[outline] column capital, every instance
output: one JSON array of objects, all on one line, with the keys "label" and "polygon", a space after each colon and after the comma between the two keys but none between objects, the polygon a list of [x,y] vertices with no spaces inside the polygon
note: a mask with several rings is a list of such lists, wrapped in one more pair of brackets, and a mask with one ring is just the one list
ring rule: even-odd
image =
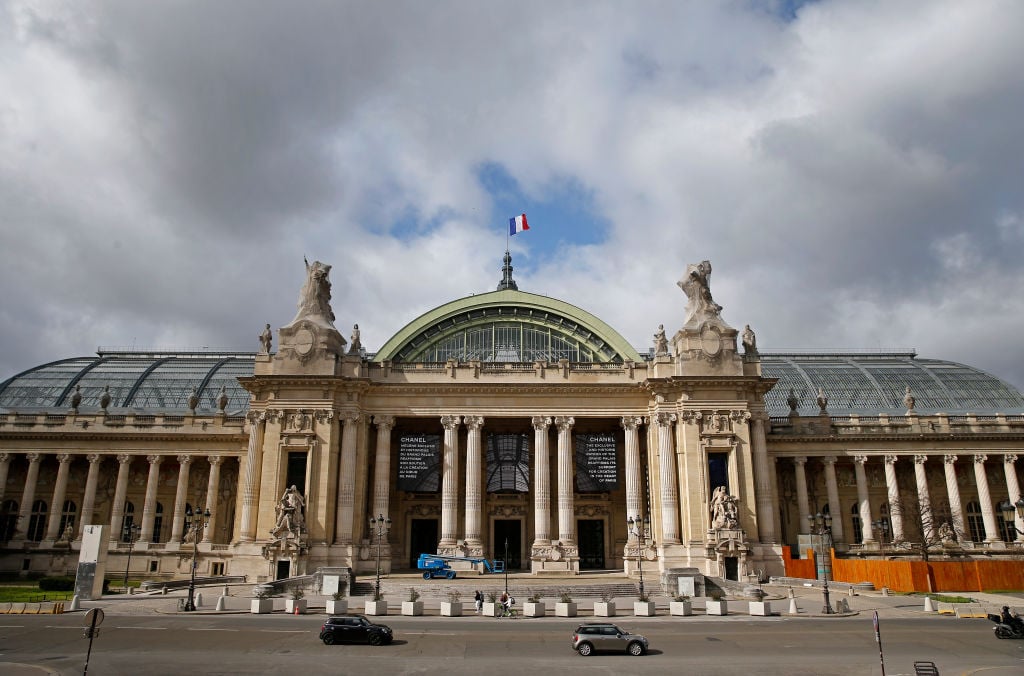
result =
[{"label": "column capital", "polygon": [[263,423],[267,420],[267,416],[266,411],[249,411],[246,415],[246,420],[253,424]]},{"label": "column capital", "polygon": [[888,454],[884,456],[884,462],[889,465],[895,465],[899,458],[899,456],[895,454]]},{"label": "column capital", "polygon": [[554,423],[560,432],[568,432],[574,424],[574,418],[570,416],[558,416],[554,418]]},{"label": "column capital", "polygon": [[[660,412],[655,415],[655,422],[660,427],[664,427],[672,425],[677,421],[678,417],[675,413]],[[699,420],[700,412],[695,412],[698,417]]]},{"label": "column capital", "polygon": [[213,467],[219,466],[225,458],[222,456],[214,455],[210,455],[207,459],[210,465]]},{"label": "column capital", "polygon": [[643,422],[643,418],[638,416],[626,416],[621,418],[621,426],[628,431],[635,431]]},{"label": "column capital", "polygon": [[117,461],[122,465],[129,464],[132,460],[133,456],[130,454],[125,454],[123,453],[116,456]]},{"label": "column capital", "polygon": [[531,419],[531,424],[535,431],[544,432],[552,423],[552,418],[548,416],[533,416]]},{"label": "column capital", "polygon": [[104,456],[101,454],[96,453],[92,453],[87,455],[86,457],[90,464],[95,464],[101,462]]},{"label": "column capital", "polygon": [[0,453],[0,464],[4,464],[9,462],[11,458],[11,454],[9,453]]},{"label": "column capital", "polygon": [[192,456],[183,454],[176,457],[177,460],[180,465],[189,465],[192,461]]},{"label": "column capital", "polygon": [[793,457],[793,462],[797,465],[805,465],[807,462],[807,457],[805,456],[797,456]]},{"label": "column capital", "polygon": [[870,456],[864,455],[854,455],[854,461],[862,466],[868,462]]},{"label": "column capital", "polygon": [[484,418],[481,416],[465,416],[463,421],[466,426],[468,430],[474,431],[479,430],[483,426],[484,422]]},{"label": "column capital", "polygon": [[152,465],[159,465],[163,460],[165,456],[154,454],[152,455],[147,455],[146,457],[148,462]]},{"label": "column capital", "polygon": [[339,414],[339,417],[345,427],[359,423],[363,417],[358,411],[344,411]]},{"label": "column capital", "polygon": [[394,427],[396,420],[394,416],[388,415],[373,415],[373,421],[379,430],[382,429],[390,430]]},{"label": "column capital", "polygon": [[461,416],[455,416],[447,415],[441,417],[440,420],[441,423],[444,428],[449,431],[455,430],[461,423]]},{"label": "column capital", "polygon": [[[678,419],[685,424],[696,424],[703,418],[703,414],[699,411],[691,410],[684,410],[679,415]],[[674,415],[672,414],[665,414],[659,413],[655,416],[668,415]],[[659,425],[664,423],[658,422]]]},{"label": "column capital", "polygon": [[834,466],[838,459],[834,456],[826,456],[820,459],[823,465],[830,466],[828,465]]},{"label": "column capital", "polygon": [[1007,454],[1003,456],[1003,462],[1007,464],[1014,464],[1018,460],[1018,456],[1014,454]]},{"label": "column capital", "polygon": [[958,459],[958,456],[953,454],[946,454],[943,458],[945,465],[952,465],[956,463]]},{"label": "column capital", "polygon": [[973,457],[973,462],[977,464],[983,464],[987,459],[987,455],[983,454],[975,454]]},{"label": "column capital", "polygon": [[73,456],[69,453],[62,453],[55,456],[60,464],[65,464],[69,463]]},{"label": "column capital", "polygon": [[27,453],[26,456],[30,463],[38,463],[43,455],[37,452]]},{"label": "column capital", "polygon": [[914,460],[915,464],[920,465],[925,465],[928,460],[928,455],[918,454],[914,456]]}]

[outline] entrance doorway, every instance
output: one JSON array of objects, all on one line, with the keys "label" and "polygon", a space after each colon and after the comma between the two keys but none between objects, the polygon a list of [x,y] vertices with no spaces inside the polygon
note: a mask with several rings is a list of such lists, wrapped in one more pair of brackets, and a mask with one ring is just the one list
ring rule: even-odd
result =
[{"label": "entrance doorway", "polygon": [[278,560],[276,568],[276,577],[275,579],[279,580],[288,578],[290,575],[290,560]]},{"label": "entrance doorway", "polygon": [[604,520],[596,520],[578,520],[577,525],[580,565],[580,569],[605,569],[604,530]]},{"label": "entrance doorway", "polygon": [[[518,520],[494,520],[494,537],[492,546],[493,558],[498,559],[506,557],[505,565],[507,569],[522,569],[521,549],[522,545],[522,522]],[[507,539],[507,559],[505,544]]]},{"label": "entrance doorway", "polygon": [[436,554],[438,543],[438,519],[411,519],[411,530],[409,560],[410,569],[416,569],[419,555],[423,553]]},{"label": "entrance doorway", "polygon": [[725,567],[725,577],[727,580],[738,581],[738,557],[727,557],[724,559]]}]

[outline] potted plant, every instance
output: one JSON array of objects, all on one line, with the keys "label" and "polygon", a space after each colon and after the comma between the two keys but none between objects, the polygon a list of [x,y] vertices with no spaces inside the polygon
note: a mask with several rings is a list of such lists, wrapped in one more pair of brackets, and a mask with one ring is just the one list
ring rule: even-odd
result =
[{"label": "potted plant", "polygon": [[670,603],[670,615],[675,616],[692,616],[692,603],[688,595],[677,595]]},{"label": "potted plant", "polygon": [[447,602],[441,602],[440,607],[440,613],[442,616],[457,617],[462,615],[461,591],[456,590],[452,590],[447,593]]},{"label": "potted plant", "polygon": [[387,603],[384,599],[384,595],[381,593],[375,590],[371,601],[365,601],[365,615],[376,616],[384,616],[388,614]]},{"label": "potted plant", "polygon": [[498,601],[498,597],[497,592],[490,591],[486,593],[486,600],[483,604],[483,608],[482,615],[489,617],[496,617],[500,616],[502,610],[501,605]]},{"label": "potted plant", "polygon": [[615,603],[611,600],[611,592],[606,588],[601,590],[601,601],[596,601],[594,604],[594,616],[601,617],[614,617],[616,613]]},{"label": "potted plant", "polygon": [[257,587],[254,593],[254,597],[251,601],[251,614],[265,614],[273,612],[273,601],[268,590],[262,587]]},{"label": "potted plant", "polygon": [[577,604],[573,601],[570,592],[566,589],[562,589],[559,594],[559,600],[555,605],[555,613],[556,617],[575,617],[577,614]]},{"label": "potted plant", "polygon": [[339,587],[339,591],[333,593],[331,599],[326,601],[326,611],[329,615],[344,614],[348,612],[348,600],[344,597],[344,593]]},{"label": "potted plant", "polygon": [[656,607],[654,602],[650,600],[649,596],[645,592],[639,596],[638,600],[634,602],[633,607],[635,617],[636,616],[654,616],[656,613]]},{"label": "potted plant", "polygon": [[290,598],[286,600],[286,612],[289,614],[306,614],[307,603],[303,589],[300,587],[294,587],[289,591]]},{"label": "potted plant", "polygon": [[706,602],[706,615],[728,615],[728,610],[727,602],[724,598],[721,592],[714,592]]},{"label": "potted plant", "polygon": [[411,587],[409,589],[408,600],[403,602],[401,613],[406,616],[418,616],[423,614],[424,603],[420,600],[419,602],[420,594],[415,588]]},{"label": "potted plant", "polygon": [[523,607],[523,615],[526,617],[543,617],[546,613],[546,609],[545,605],[540,599],[540,594],[536,591],[532,591]]}]

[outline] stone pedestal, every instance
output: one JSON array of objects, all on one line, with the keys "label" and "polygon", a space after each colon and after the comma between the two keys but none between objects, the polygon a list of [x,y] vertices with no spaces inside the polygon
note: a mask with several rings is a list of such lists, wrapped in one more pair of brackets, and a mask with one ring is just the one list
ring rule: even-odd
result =
[{"label": "stone pedestal", "polygon": [[749,602],[749,614],[752,616],[769,616],[772,614],[770,602]]},{"label": "stone pedestal", "polygon": [[634,616],[653,616],[656,614],[655,603],[651,601],[636,601],[633,605]]},{"label": "stone pedestal", "polygon": [[419,616],[423,614],[424,604],[422,601],[415,601],[413,602],[403,602],[401,610],[402,615],[407,616]]},{"label": "stone pedestal", "polygon": [[266,599],[251,599],[250,612],[253,614],[270,614],[273,610],[273,599],[268,598]]},{"label": "stone pedestal", "polygon": [[692,616],[692,602],[688,601],[672,601],[670,604],[670,615],[675,616]]},{"label": "stone pedestal", "polygon": [[526,617],[544,617],[546,613],[546,608],[544,602],[526,602],[523,607],[523,615]]},{"label": "stone pedestal", "polygon": [[346,599],[335,600],[331,599],[326,601],[326,612],[331,615],[336,615],[346,614],[348,611],[348,600]]},{"label": "stone pedestal", "polygon": [[616,607],[614,602],[599,602],[594,602],[594,615],[598,617],[614,617],[616,613]]},{"label": "stone pedestal", "polygon": [[441,602],[440,607],[440,616],[457,617],[462,616],[463,607],[461,602]]},{"label": "stone pedestal", "polygon": [[567,603],[557,602],[555,605],[555,613],[556,617],[575,617],[577,614],[577,604],[573,602]]},{"label": "stone pedestal", "polygon": [[717,601],[715,600],[708,600],[706,603],[706,615],[719,615],[723,616],[728,614],[728,603],[724,600]]},{"label": "stone pedestal", "polygon": [[369,616],[386,616],[388,613],[387,602],[383,600],[378,601],[365,601],[365,614]]}]

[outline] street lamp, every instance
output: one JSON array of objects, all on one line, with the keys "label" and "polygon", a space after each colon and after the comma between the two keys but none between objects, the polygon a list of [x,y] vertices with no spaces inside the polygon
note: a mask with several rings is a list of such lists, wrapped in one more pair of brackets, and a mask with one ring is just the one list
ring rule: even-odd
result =
[{"label": "street lamp", "polygon": [[372,515],[369,521],[372,533],[371,534],[375,536],[377,545],[376,552],[376,575],[374,601],[380,600],[380,567],[381,547],[383,538],[388,532],[392,523],[390,518],[379,514],[375,519]]},{"label": "street lamp", "polygon": [[505,552],[504,570],[505,586],[505,593],[506,599],[508,596],[508,585],[509,551],[508,538],[506,537],[504,542]]},{"label": "street lamp", "polygon": [[185,525],[186,533],[191,533],[193,545],[193,552],[190,581],[188,592],[188,599],[183,609],[186,611],[196,611],[195,600],[195,579],[197,567],[197,546],[200,535],[204,530],[211,515],[207,508],[201,513],[196,511],[194,515],[191,506],[187,505],[185,513]]},{"label": "street lamp", "polygon": [[884,556],[884,548],[889,531],[890,525],[888,519],[879,519],[871,522],[871,524],[880,534],[880,551]]},{"label": "street lamp", "polygon": [[138,536],[141,529],[138,525],[132,524],[130,525],[126,525],[124,529],[128,539],[128,554],[123,585],[124,593],[128,594],[128,577],[133,546]]},{"label": "street lamp", "polygon": [[[822,569],[824,581],[823,586],[823,596],[824,604],[822,614],[834,614],[835,612],[831,605],[829,595],[829,573],[831,564],[832,526],[832,516],[828,513],[819,513],[807,516],[812,534],[818,536],[820,554],[823,558],[823,564]],[[826,536],[827,538],[827,550],[826,547]]]},{"label": "street lamp", "polygon": [[1024,535],[1024,532],[1018,529],[1014,521],[1015,514],[1024,520],[1024,497],[1020,496],[1016,502],[1012,503],[1008,500],[1001,502],[998,506],[1003,516],[1005,522],[1008,529],[1012,529],[1017,535]]},{"label": "street lamp", "polygon": [[639,595],[642,601],[646,598],[645,596],[642,565],[643,555],[642,549],[646,546],[646,542],[650,534],[650,521],[649,517],[642,518],[638,515],[634,517],[627,518],[628,534],[637,538],[637,557],[639,577]]}]

